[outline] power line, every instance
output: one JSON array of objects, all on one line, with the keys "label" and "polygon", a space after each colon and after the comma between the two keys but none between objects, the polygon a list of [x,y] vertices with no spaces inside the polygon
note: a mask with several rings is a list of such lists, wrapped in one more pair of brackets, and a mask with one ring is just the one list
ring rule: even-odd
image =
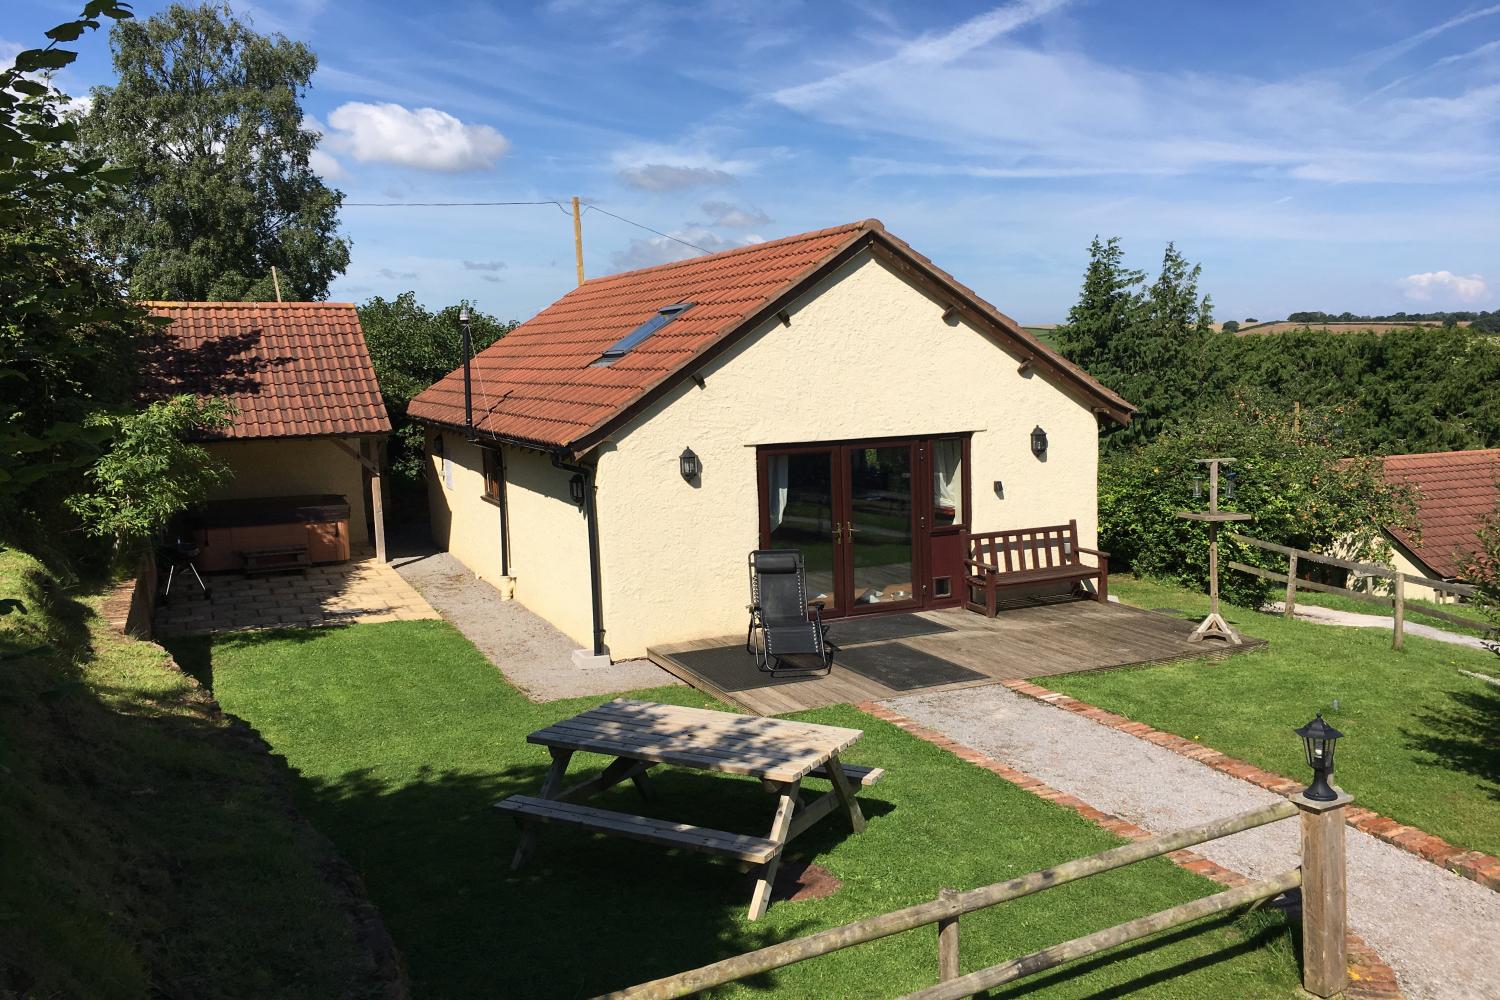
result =
[{"label": "power line", "polygon": [[[569,214],[569,209],[559,201],[538,201],[409,202],[405,201],[371,202],[345,202],[344,207],[493,207],[553,205],[565,214]],[[583,212],[595,211],[663,238],[683,245],[706,255],[714,252],[696,244],[603,209],[595,205],[586,205]]]},{"label": "power line", "polygon": [[696,250],[706,255],[713,252],[702,247],[685,240],[657,230],[645,225],[612,213],[593,205],[585,206],[585,211],[596,211],[664,238]]}]

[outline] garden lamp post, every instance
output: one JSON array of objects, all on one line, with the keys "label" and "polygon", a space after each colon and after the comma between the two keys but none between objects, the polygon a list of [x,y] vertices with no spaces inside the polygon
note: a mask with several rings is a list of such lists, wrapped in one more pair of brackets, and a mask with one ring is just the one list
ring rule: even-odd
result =
[{"label": "garden lamp post", "polygon": [[1321,802],[1333,801],[1338,798],[1338,792],[1331,786],[1329,778],[1333,775],[1335,744],[1344,734],[1327,723],[1319,712],[1312,721],[1293,731],[1303,740],[1306,760],[1314,775],[1313,782],[1301,793],[1308,799]]},{"label": "garden lamp post", "polygon": [[[1208,551],[1209,562],[1210,613],[1189,637],[1190,641],[1198,642],[1210,637],[1220,638],[1236,645],[1242,644],[1241,638],[1220,613],[1218,575],[1218,531],[1220,523],[1250,520],[1252,515],[1219,510],[1220,488],[1220,466],[1234,463],[1237,459],[1228,457],[1215,457],[1194,460],[1208,470],[1208,509],[1204,511],[1178,511],[1178,517],[1207,523],[1209,539]],[[1233,499],[1233,471],[1227,470],[1225,499]],[[1194,478],[1194,498],[1201,498],[1203,474],[1199,471]]]}]

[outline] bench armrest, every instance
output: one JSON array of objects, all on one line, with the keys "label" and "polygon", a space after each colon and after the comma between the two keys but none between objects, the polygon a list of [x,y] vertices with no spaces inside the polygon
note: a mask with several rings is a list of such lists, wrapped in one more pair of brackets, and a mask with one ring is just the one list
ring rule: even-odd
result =
[{"label": "bench armrest", "polygon": [[970,559],[963,559],[965,565],[991,573],[999,573],[1000,569],[997,565],[981,561]]},{"label": "bench armrest", "polygon": [[1087,547],[1077,546],[1076,551],[1083,553],[1088,553],[1104,559],[1110,558],[1109,552]]}]

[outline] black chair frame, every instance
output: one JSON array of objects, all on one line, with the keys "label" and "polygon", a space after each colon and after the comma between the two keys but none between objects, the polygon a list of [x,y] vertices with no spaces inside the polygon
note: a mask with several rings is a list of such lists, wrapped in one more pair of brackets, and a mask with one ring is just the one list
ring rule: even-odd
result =
[{"label": "black chair frame", "polygon": [[[797,550],[755,550],[748,555],[748,567],[752,602],[748,607],[750,616],[745,650],[756,657],[758,669],[774,677],[795,674],[830,674],[837,648],[828,638],[823,616],[824,602],[808,603],[802,556]],[[818,666],[785,665],[782,658],[794,655],[817,656]],[[772,576],[782,579],[782,586],[768,588],[763,578]],[[795,588],[785,585],[794,576]]]}]

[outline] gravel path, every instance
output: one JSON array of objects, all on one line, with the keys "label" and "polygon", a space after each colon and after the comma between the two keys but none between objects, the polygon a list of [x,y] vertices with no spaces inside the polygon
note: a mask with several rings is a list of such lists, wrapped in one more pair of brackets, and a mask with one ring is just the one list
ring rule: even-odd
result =
[{"label": "gravel path", "polygon": [[[882,704],[1099,808],[1154,832],[1171,832],[1274,802],[1277,795],[1124,733],[995,686],[899,698]],[[1348,827],[1347,860],[1351,927],[1391,965],[1411,1000],[1500,997],[1500,894]],[[1298,820],[1292,818],[1192,849],[1220,864],[1250,877],[1270,877],[1298,863]]]},{"label": "gravel path", "polygon": [[[1294,618],[1324,624],[1363,628],[1375,628],[1390,631],[1393,627],[1393,617],[1361,613],[1310,605],[1298,604],[1294,612]],[[1484,650],[1488,648],[1479,637],[1457,633],[1421,623],[1414,622],[1409,619],[1404,624],[1405,633],[1451,644]],[[1274,602],[1268,607],[1276,613],[1281,613],[1285,606],[1283,602]]]},{"label": "gravel path", "polygon": [[408,544],[391,561],[396,570],[444,617],[474,643],[511,683],[534,702],[611,693],[682,683],[647,660],[622,661],[602,668],[579,669],[571,659],[577,644],[516,600],[503,600],[493,586],[478,578],[452,555]]}]

